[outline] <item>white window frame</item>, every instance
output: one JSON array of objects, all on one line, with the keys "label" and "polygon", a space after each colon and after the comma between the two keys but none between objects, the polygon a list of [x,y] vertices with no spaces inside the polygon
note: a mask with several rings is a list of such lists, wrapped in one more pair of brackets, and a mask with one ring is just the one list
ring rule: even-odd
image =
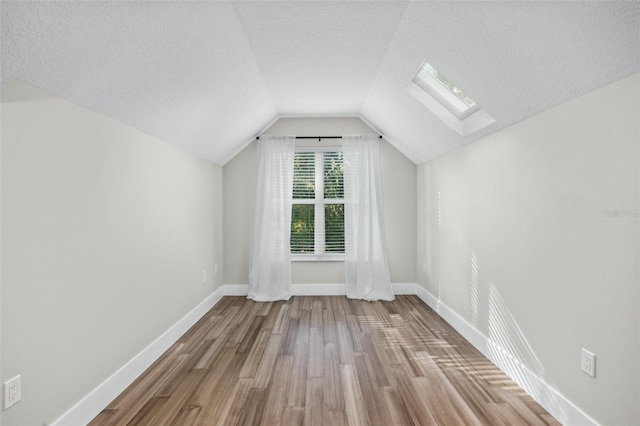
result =
[{"label": "white window frame", "polygon": [[315,205],[314,212],[314,254],[291,253],[292,261],[344,261],[344,253],[326,253],[325,240],[325,204],[344,204],[344,199],[324,199],[324,152],[341,152],[344,150],[339,146],[324,146],[320,147],[298,146],[294,152],[311,152],[315,153],[314,170],[315,174],[314,178],[315,184],[315,198],[311,199],[293,199],[292,204],[311,204]]}]

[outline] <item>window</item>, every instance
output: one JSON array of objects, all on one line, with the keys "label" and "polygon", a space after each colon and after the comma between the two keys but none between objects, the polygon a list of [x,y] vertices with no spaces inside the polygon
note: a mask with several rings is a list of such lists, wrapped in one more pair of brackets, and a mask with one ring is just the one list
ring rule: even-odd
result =
[{"label": "window", "polygon": [[294,159],[294,173],[292,215],[291,224],[291,251],[294,260],[342,260],[344,256],[344,177],[343,153],[338,148],[316,148],[302,147],[297,150]]}]

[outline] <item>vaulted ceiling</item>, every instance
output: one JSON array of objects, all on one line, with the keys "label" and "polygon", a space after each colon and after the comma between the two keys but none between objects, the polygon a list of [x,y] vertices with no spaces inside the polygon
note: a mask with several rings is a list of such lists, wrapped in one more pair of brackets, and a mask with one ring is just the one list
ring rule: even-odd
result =
[{"label": "vaulted ceiling", "polygon": [[[640,3],[623,1],[595,2],[510,2],[388,1],[21,1],[0,3],[2,18],[2,79],[16,78],[223,165],[278,116],[358,116],[370,123],[415,163],[421,163],[613,81],[640,71]],[[498,121],[493,126],[463,138],[453,132],[405,90],[422,61],[427,61],[460,87]]]}]

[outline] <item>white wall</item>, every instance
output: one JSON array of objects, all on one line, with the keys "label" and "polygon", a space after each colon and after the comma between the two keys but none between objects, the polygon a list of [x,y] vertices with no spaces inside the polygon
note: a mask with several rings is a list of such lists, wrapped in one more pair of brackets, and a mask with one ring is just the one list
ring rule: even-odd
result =
[{"label": "white wall", "polygon": [[[222,264],[222,168],[116,122],[12,79],[2,83],[2,380],[22,374],[22,401],[2,414],[3,425],[34,425],[53,421],[133,357],[217,288],[221,281],[213,273],[214,263]],[[202,283],[203,267],[208,271],[208,282]]]},{"label": "white wall", "polygon": [[[569,102],[418,167],[418,283],[552,386],[601,424],[640,424],[640,323],[639,222],[640,154],[640,75],[635,75]],[[597,377],[593,379],[580,371],[580,348],[586,348],[597,355]],[[626,211],[627,216],[612,216],[614,210]]]},{"label": "white wall", "polygon": [[[383,139],[381,143],[381,155],[385,222],[392,283],[415,283],[416,235],[415,229],[416,221],[416,166],[391,145]],[[247,284],[253,227],[254,192],[256,183],[257,145],[253,142],[224,166],[224,207],[225,225],[224,248],[225,255],[224,284]],[[303,136],[359,134],[372,134],[377,133],[358,118],[281,118],[263,133]],[[344,262],[292,262],[292,280],[294,284],[344,284]],[[340,141],[327,140],[321,143],[332,147]],[[319,146],[318,141],[300,141],[298,142]]]}]

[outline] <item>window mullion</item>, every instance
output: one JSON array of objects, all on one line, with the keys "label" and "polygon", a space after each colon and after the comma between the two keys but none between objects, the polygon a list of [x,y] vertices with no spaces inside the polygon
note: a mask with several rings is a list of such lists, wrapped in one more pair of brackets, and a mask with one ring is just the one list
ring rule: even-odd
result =
[{"label": "window mullion", "polygon": [[315,209],[315,227],[314,240],[315,254],[325,254],[325,220],[324,197],[324,152],[315,152]]}]

